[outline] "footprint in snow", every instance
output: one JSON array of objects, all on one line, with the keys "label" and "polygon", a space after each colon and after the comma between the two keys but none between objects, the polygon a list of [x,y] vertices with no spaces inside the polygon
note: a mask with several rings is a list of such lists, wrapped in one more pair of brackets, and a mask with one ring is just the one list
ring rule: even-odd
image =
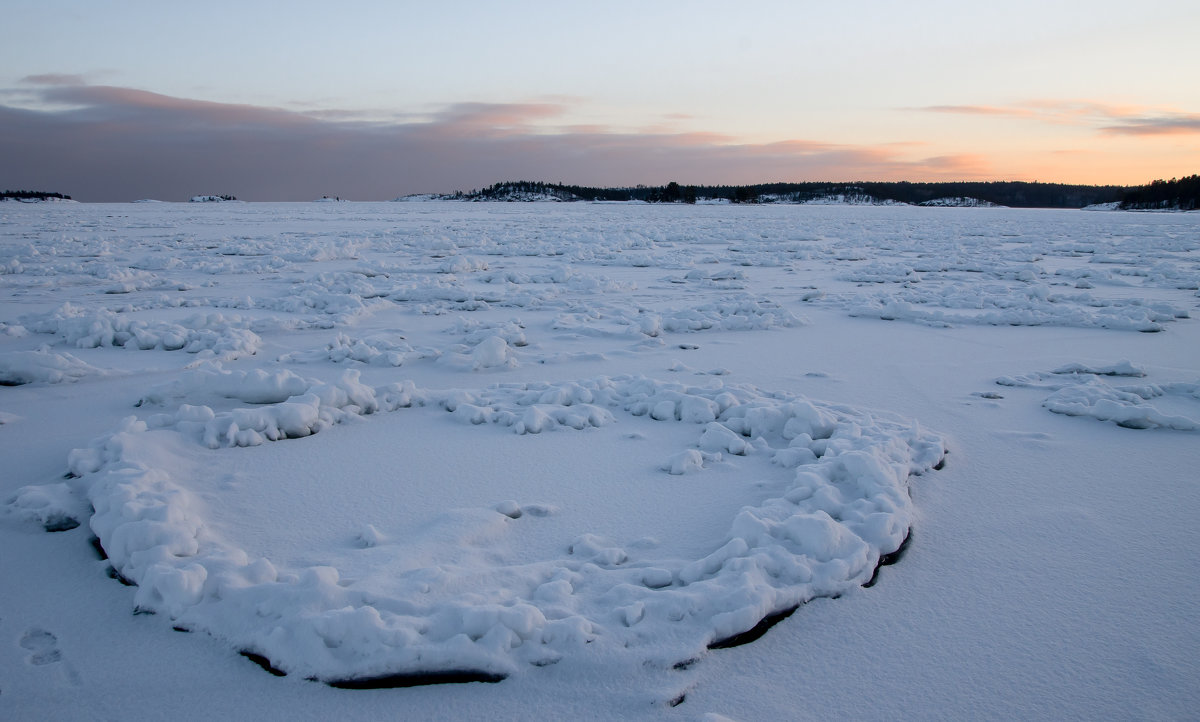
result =
[{"label": "footprint in snow", "polygon": [[19,643],[22,648],[31,652],[28,661],[31,665],[40,666],[60,662],[62,658],[61,652],[57,647],[57,637],[52,633],[39,628],[32,628],[24,633]]},{"label": "footprint in snow", "polygon": [[1045,449],[1051,448],[1055,440],[1054,436],[1045,432],[1018,430],[997,430],[993,433],[998,437],[1005,438],[1030,448]]},{"label": "footprint in snow", "polygon": [[38,667],[61,664],[61,672],[69,683],[77,686],[82,683],[74,667],[65,661],[63,654],[58,645],[58,637],[53,633],[38,627],[34,627],[27,630],[21,637],[18,644],[23,649],[30,653],[26,660],[30,665]]},{"label": "footprint in snow", "polygon": [[1018,430],[998,430],[995,434],[1020,440],[1039,441],[1051,441],[1054,437],[1050,434],[1045,432]]},{"label": "footprint in snow", "polygon": [[970,406],[980,406],[988,408],[1001,408],[999,401],[1005,399],[1004,395],[991,391],[983,392],[972,392],[969,399],[962,401],[963,405]]}]

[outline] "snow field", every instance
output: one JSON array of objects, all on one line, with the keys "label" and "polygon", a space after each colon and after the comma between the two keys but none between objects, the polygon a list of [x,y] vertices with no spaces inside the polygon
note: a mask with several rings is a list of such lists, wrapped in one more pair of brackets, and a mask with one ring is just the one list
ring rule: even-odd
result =
[{"label": "snow field", "polygon": [[[874,670],[875,651],[907,662],[883,675],[930,691],[942,710],[962,709],[963,669],[988,710],[1012,710],[1019,695],[999,682],[1030,669],[1029,701],[1058,697],[1094,714],[1187,709],[1194,697],[1171,671],[1150,677],[1109,651],[1156,647],[1164,670],[1188,670],[1187,661],[1163,634],[1192,603],[1181,561],[1195,545],[1174,511],[1190,497],[1185,482],[1200,413],[1199,372],[1187,347],[1200,281],[1195,216],[938,208],[780,208],[316,203],[7,206],[0,210],[0,440],[11,463],[0,497],[8,574],[41,582],[9,588],[0,619],[31,645],[75,692],[54,693],[1,660],[3,695],[26,714],[48,704],[64,714],[100,694],[92,682],[105,649],[71,644],[68,621],[94,618],[71,593],[32,604],[37,588],[64,588],[44,570],[84,569],[65,549],[94,533],[128,590],[87,571],[77,582],[165,634],[173,627],[208,634],[160,643],[150,657],[217,651],[205,670],[220,679],[244,650],[292,678],[225,685],[232,698],[331,711],[338,700],[303,687],[305,677],[343,685],[507,678],[505,685],[390,693],[418,717],[454,707],[470,718],[494,714],[497,699],[522,718],[537,709],[629,718],[714,712],[763,718],[861,701],[881,717],[925,703],[886,679],[865,696],[838,660]],[[186,696],[153,687],[161,673],[134,659],[125,663],[160,710],[184,710]],[[706,652],[812,601],[763,639],[733,652]],[[857,591],[916,528],[907,557],[870,590]],[[1133,591],[1116,575],[1155,593],[1119,620],[1112,603]],[[95,636],[118,648],[130,622],[112,615]],[[1085,546],[1110,559],[1107,588],[1077,552]],[[1108,622],[1103,633],[1075,639],[1070,614]],[[1079,649],[1081,672],[1069,679],[1053,644]],[[1120,700],[1086,681],[1102,667],[1116,676]],[[1178,554],[1144,554],[1149,529]],[[1039,638],[1021,632],[1023,618],[1039,619]],[[950,448],[949,470],[924,477]]]}]

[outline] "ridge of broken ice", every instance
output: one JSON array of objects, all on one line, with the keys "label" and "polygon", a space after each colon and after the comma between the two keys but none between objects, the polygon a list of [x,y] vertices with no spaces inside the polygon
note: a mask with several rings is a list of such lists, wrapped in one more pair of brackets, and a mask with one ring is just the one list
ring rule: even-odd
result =
[{"label": "ridge of broken ice", "polygon": [[[328,681],[465,668],[502,676],[588,650],[588,644],[645,655],[695,656],[708,645],[747,631],[765,618],[820,596],[832,596],[869,581],[880,558],[902,545],[912,520],[909,477],[930,469],[943,458],[943,441],[910,422],[790,395],[720,384],[702,388],[638,377],[595,378],[565,383],[504,384],[477,390],[429,390],[404,382],[370,389],[350,370],[337,383],[303,382],[289,371],[240,373],[196,369],[159,400],[202,390],[266,404],[220,412],[193,404],[125,424],[70,456],[71,488],[95,509],[89,522],[119,575],[137,585],[136,604],[266,657],[279,669]],[[284,568],[228,544],[209,528],[204,509],[170,460],[180,444],[218,449],[302,438],[350,418],[383,413],[410,413],[420,408],[441,409],[471,425],[496,424],[524,435],[605,426],[628,414],[696,428],[695,447],[679,450],[685,461],[667,463],[673,474],[680,463],[700,472],[708,459],[765,453],[792,478],[781,494],[753,507],[729,510],[731,522],[725,541],[698,559],[657,559],[584,533],[557,558],[489,567],[436,566],[391,582],[400,592],[383,597],[362,578],[344,582],[334,567]],[[461,545],[507,533],[521,506],[461,510]],[[15,503],[52,517],[53,502],[26,490]],[[461,574],[475,579],[468,591],[456,591]],[[362,546],[385,543],[375,530]]]}]

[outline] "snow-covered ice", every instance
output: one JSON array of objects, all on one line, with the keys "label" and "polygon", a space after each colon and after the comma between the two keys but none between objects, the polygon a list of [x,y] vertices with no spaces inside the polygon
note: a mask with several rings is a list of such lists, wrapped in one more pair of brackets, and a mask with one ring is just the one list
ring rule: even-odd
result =
[{"label": "snow-covered ice", "polygon": [[[213,714],[332,716],[351,704],[369,714],[474,718],[818,718],[853,708],[868,716],[1187,716],[1197,708],[1197,531],[1200,406],[1200,216],[884,206],[673,206],[413,203],[6,204],[0,211],[0,439],[7,464],[0,495],[3,587],[0,628],[15,643],[0,659],[0,695],[17,716],[188,716],[202,701]],[[334,688],[477,681],[367,693]],[[111,699],[115,687],[138,701],[132,710]]]}]

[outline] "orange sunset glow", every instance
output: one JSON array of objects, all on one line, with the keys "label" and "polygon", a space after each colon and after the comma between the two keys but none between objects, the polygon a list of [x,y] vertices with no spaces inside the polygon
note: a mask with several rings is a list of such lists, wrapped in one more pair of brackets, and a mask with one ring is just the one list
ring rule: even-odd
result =
[{"label": "orange sunset glow", "polygon": [[1193,4],[1162,2],[1132,16],[1096,5],[1019,3],[968,12],[941,2],[920,3],[904,11],[872,5],[862,13],[763,1],[733,15],[713,3],[598,14],[530,2],[516,15],[482,2],[461,13],[380,3],[357,3],[373,20],[361,25],[352,13],[305,16],[316,4],[297,3],[297,12],[280,17],[262,6],[239,7],[235,24],[198,10],[154,6],[155,23],[189,29],[183,36],[150,32],[137,2],[110,9],[77,2],[65,16],[34,3],[12,8],[0,36],[1,184],[71,189],[79,198],[104,201],[152,195],[179,197],[197,184],[239,188],[244,196],[267,201],[305,198],[331,187],[362,200],[476,188],[505,179],[528,178],[592,186],[867,180],[1015,180],[1125,186],[1194,173],[1200,166],[1200,90],[1161,68],[1197,68],[1200,13]]}]

